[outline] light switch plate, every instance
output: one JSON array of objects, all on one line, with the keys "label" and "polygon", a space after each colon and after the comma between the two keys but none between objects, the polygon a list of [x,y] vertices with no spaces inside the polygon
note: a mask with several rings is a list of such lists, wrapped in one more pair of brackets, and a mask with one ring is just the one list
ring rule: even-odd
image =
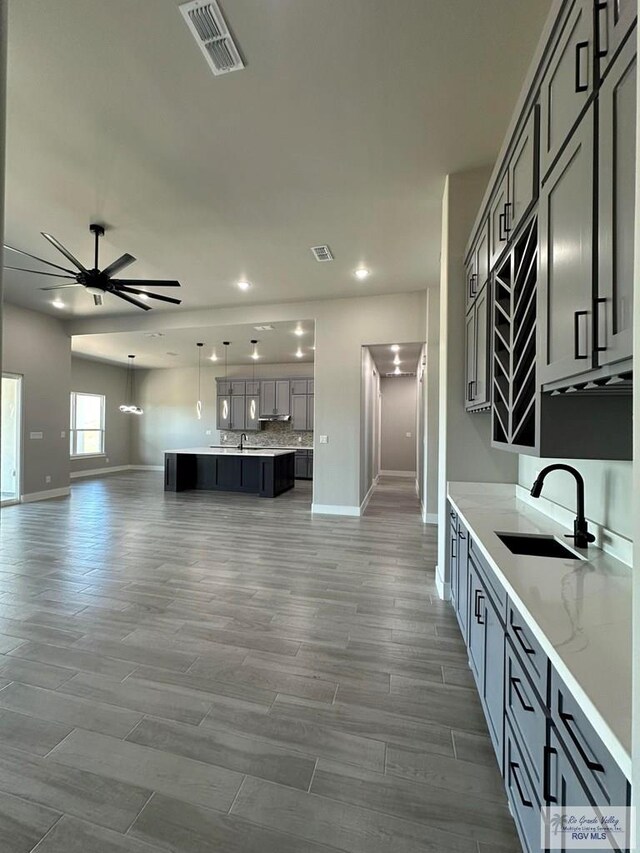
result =
[{"label": "light switch plate", "polygon": [[60,434],[61,439],[67,438],[66,437],[66,431],[62,430]]},{"label": "light switch plate", "polygon": [[406,436],[407,438],[411,438],[412,434],[411,432],[406,432]]},{"label": "light switch plate", "polygon": [[43,432],[39,431],[32,431],[34,432],[30,432],[29,437],[34,440],[39,440],[43,439]]},{"label": "light switch plate", "polygon": [[319,443],[322,444],[328,444],[328,436],[326,435],[320,435],[319,439]]},{"label": "light switch plate", "polygon": [[205,432],[205,435],[210,436],[212,433],[213,432],[209,429],[208,428]]}]

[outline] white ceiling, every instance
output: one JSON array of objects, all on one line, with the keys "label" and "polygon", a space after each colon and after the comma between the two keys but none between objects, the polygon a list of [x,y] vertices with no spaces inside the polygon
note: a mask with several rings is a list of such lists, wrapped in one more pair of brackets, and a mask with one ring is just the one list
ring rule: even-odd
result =
[{"label": "white ceiling", "polygon": [[[256,339],[259,358],[255,362],[257,375],[262,364],[299,363],[308,364],[314,362],[314,320],[302,320],[298,323],[284,322],[266,324],[272,326],[273,330],[256,330],[254,324],[178,329],[159,329],[153,333],[140,331],[76,336],[72,337],[72,353],[76,355],[125,365],[129,354],[134,354],[136,367],[153,368],[165,368],[190,366],[198,363],[198,341],[206,344],[202,349],[202,364],[210,364],[208,360],[214,353],[218,359],[216,363],[220,366],[224,364],[224,350],[223,341],[229,341],[226,360],[229,365],[253,365],[251,340]],[[303,356],[297,357],[298,348]],[[301,335],[295,334],[298,330],[303,331]]]},{"label": "white ceiling", "polygon": [[[223,0],[224,11],[248,64],[244,71],[214,78],[178,11],[178,0],[17,0],[10,4],[6,224],[6,242],[58,263],[61,259],[38,233],[48,230],[82,260],[91,259],[90,221],[108,225],[103,245],[104,264],[127,251],[140,259],[126,271],[135,278],[179,278],[185,307],[192,308],[418,290],[438,281],[441,194],[445,175],[494,160],[551,0]],[[101,309],[81,290],[62,291],[66,309],[58,313],[39,287],[52,281],[20,273],[6,274],[8,300],[59,315],[115,315],[143,313],[109,296]],[[316,263],[308,247],[327,242],[336,256],[333,263]],[[362,263],[371,269],[371,278],[361,283],[351,274]],[[243,294],[234,285],[242,277],[254,285]],[[181,309],[154,307],[156,314]]]},{"label": "white ceiling", "polygon": [[[397,354],[400,363],[398,366],[402,373],[416,373],[423,345],[422,343],[411,343],[393,342],[387,345],[379,345],[369,346],[368,348],[381,377],[386,377],[387,374],[393,374],[396,367],[394,361]],[[392,349],[395,344],[399,347],[397,352]]]}]

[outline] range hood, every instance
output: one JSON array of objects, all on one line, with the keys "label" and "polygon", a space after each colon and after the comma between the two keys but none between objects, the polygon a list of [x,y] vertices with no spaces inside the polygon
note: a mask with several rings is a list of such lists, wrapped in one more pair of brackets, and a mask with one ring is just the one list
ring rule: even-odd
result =
[{"label": "range hood", "polygon": [[291,417],[290,415],[280,414],[273,414],[271,415],[264,415],[259,417],[259,422],[285,422],[290,421]]}]

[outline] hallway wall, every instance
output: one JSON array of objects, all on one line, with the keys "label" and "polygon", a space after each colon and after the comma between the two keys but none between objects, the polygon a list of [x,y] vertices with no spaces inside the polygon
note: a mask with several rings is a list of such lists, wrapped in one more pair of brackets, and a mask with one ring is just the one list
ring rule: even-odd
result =
[{"label": "hallway wall", "polygon": [[416,474],[416,413],[417,399],[416,378],[412,377],[386,377],[381,379],[380,386],[382,399],[381,418],[381,473],[396,472]]}]

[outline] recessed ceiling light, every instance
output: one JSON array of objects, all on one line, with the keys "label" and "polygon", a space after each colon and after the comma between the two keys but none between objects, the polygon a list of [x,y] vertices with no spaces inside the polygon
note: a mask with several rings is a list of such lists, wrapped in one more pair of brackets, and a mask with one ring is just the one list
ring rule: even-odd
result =
[{"label": "recessed ceiling light", "polygon": [[305,355],[304,354],[300,347],[299,347],[296,353],[295,354],[297,358],[301,358]]},{"label": "recessed ceiling light", "polygon": [[258,325],[254,326],[254,329],[258,331],[274,331],[274,326],[269,324],[266,324],[262,325]]},{"label": "recessed ceiling light", "polygon": [[63,301],[59,299],[54,299],[51,304],[58,309],[62,309],[66,306],[65,305]]},{"label": "recessed ceiling light", "polygon": [[370,271],[366,268],[361,267],[361,268],[356,269],[354,273],[356,277],[360,280],[364,280],[370,275]]},{"label": "recessed ceiling light", "polygon": [[163,333],[159,332],[152,332],[148,333],[145,333],[144,337],[151,338],[158,338],[163,336]]},{"label": "recessed ceiling light", "polygon": [[251,286],[250,282],[249,282],[245,280],[241,280],[237,282],[237,284],[238,288],[244,291],[249,289]]},{"label": "recessed ceiling light", "polygon": [[398,352],[400,348],[399,345],[395,344],[394,344],[389,348],[394,352]]}]

